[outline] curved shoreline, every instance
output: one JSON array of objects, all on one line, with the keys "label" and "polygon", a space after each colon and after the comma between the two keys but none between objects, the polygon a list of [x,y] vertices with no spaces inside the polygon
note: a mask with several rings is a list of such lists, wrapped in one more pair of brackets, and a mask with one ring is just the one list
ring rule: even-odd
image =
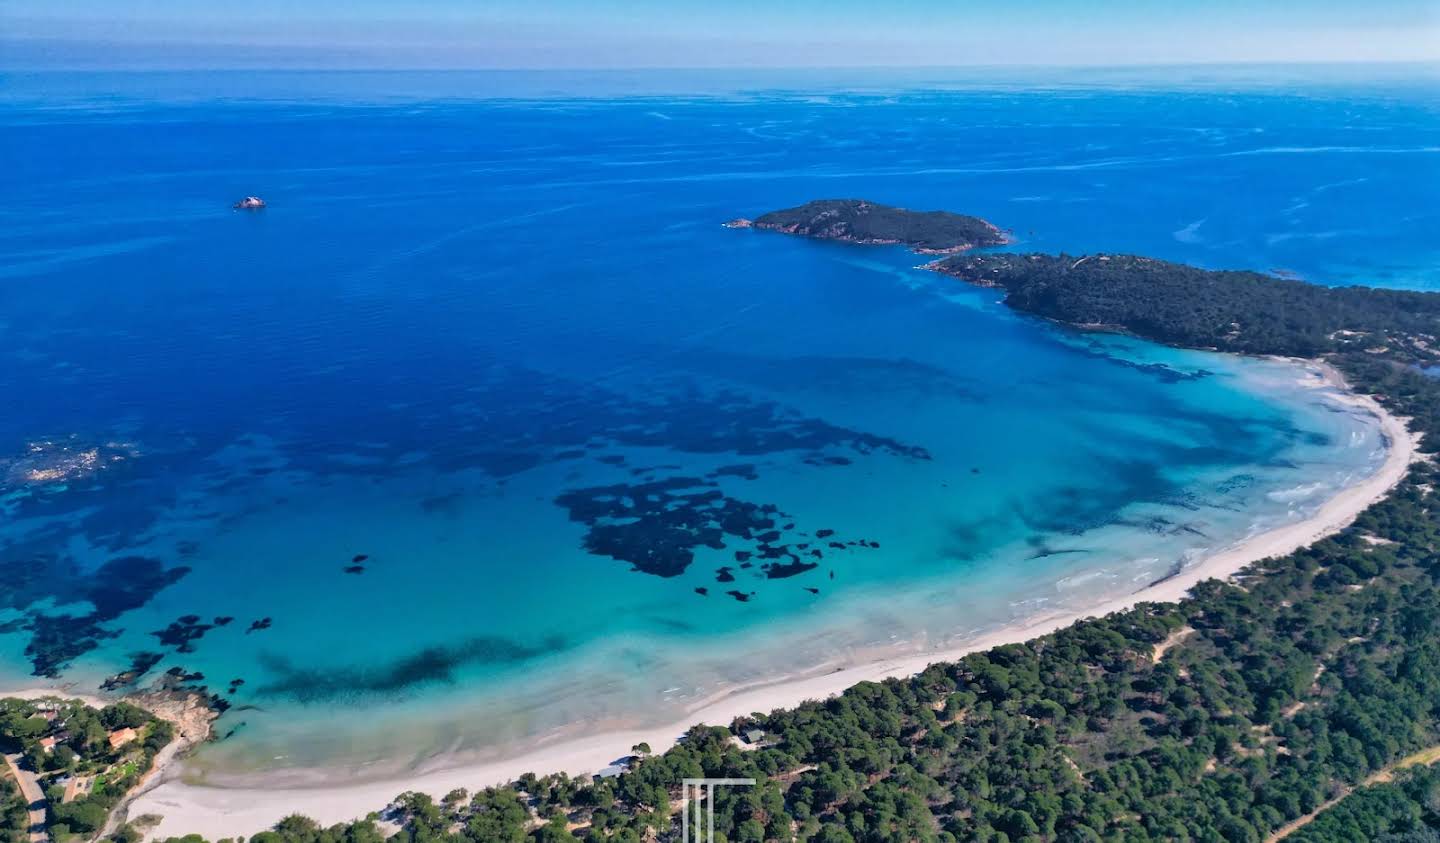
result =
[{"label": "curved shoreline", "polygon": [[996,630],[951,648],[881,659],[841,671],[738,689],[690,711],[683,720],[660,727],[608,731],[542,746],[519,756],[350,785],[274,788],[252,787],[221,788],[183,783],[174,767],[163,773],[165,779],[131,805],[131,815],[158,814],[165,819],[151,831],[152,838],[198,833],[212,839],[262,831],[291,813],[301,812],[325,825],[355,819],[382,808],[403,791],[422,791],[438,796],[460,787],[471,789],[505,783],[526,772],[583,774],[600,770],[628,753],[628,747],[644,741],[661,753],[696,723],[727,724],[738,716],[833,696],[860,682],[908,677],[934,663],[954,661],[971,653],[1044,635],[1084,619],[1126,610],[1141,602],[1176,602],[1203,580],[1231,578],[1257,560],[1287,554],[1342,530],[1401,481],[1416,457],[1419,437],[1370,397],[1351,392],[1338,372],[1323,361],[1299,360],[1339,393],[1334,397],[1374,415],[1387,442],[1384,464],[1365,479],[1338,492],[1304,520],[1265,531],[1207,557],[1195,565],[1143,589],[1082,610],[1057,612]]}]

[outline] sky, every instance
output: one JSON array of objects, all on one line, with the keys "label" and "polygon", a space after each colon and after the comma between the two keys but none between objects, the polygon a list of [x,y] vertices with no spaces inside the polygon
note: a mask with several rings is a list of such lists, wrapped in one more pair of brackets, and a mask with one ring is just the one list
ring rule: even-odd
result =
[{"label": "sky", "polygon": [[541,69],[1061,65],[1122,65],[1269,62],[1440,61],[1440,0],[898,0],[403,0],[0,0],[0,68],[218,68],[241,67]]}]

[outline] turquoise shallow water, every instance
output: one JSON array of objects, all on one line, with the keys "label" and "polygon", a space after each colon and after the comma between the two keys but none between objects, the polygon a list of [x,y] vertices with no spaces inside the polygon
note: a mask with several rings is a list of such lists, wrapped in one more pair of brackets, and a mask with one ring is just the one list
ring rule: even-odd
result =
[{"label": "turquoise shallow water", "polygon": [[[829,194],[978,213],[1016,231],[1025,249],[1126,249],[1210,265],[1288,268],[1308,277],[1428,285],[1433,213],[1407,199],[1434,170],[1434,113],[1425,101],[1374,92],[896,92],[869,95],[487,99],[482,76],[462,95],[370,98],[362,88],[303,100],[159,96],[202,79],[111,79],[103,97],[74,77],[19,80],[0,114],[4,153],[28,164],[0,216],[0,390],[18,399],[1,419],[0,688],[34,684],[33,671],[91,688],[145,652],[161,657],[143,682],[174,668],[235,704],[198,763],[220,776],[266,767],[417,762],[442,752],[495,750],[562,727],[664,719],[728,686],[860,659],[880,649],[932,647],[1046,609],[1127,593],[1256,530],[1301,516],[1377,462],[1374,424],[1328,403],[1286,364],[1170,350],[1120,338],[1075,335],[1007,312],[994,296],[915,269],[916,255],[722,229],[720,221]],[[227,202],[251,192],[271,201],[264,214],[234,214]],[[1361,227],[1364,236],[1330,236],[1318,223]],[[1416,210],[1381,220],[1366,209],[1398,206]]]}]

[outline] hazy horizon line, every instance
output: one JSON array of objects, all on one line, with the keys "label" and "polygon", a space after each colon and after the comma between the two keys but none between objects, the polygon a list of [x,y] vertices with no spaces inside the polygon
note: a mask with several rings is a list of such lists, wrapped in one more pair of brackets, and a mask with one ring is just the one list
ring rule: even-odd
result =
[{"label": "hazy horizon line", "polygon": [[[286,65],[178,64],[161,66],[26,64],[11,65],[0,62],[0,72],[44,73],[48,72],[129,73],[204,72],[435,73],[483,72],[512,73],[625,73],[657,71],[716,72],[818,71],[885,71],[1006,70],[1010,69],[1103,70],[1281,67],[1299,68],[1356,67],[1398,68],[1407,67],[1440,69],[1440,58],[1404,59],[1337,58],[1296,60],[1290,59],[1205,60],[1169,62],[1035,62],[1029,61],[940,64],[776,64],[772,65],[738,64],[642,64],[622,66],[571,65],[499,66],[472,65],[434,66],[419,65],[293,66]],[[65,42],[84,45],[90,42]]]}]

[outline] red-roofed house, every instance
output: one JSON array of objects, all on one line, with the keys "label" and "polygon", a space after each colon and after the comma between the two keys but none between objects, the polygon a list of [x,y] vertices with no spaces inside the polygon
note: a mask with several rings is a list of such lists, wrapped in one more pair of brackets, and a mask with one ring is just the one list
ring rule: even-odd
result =
[{"label": "red-roofed house", "polygon": [[112,749],[117,749],[135,740],[138,736],[134,728],[127,727],[110,733],[109,738],[109,744]]}]

